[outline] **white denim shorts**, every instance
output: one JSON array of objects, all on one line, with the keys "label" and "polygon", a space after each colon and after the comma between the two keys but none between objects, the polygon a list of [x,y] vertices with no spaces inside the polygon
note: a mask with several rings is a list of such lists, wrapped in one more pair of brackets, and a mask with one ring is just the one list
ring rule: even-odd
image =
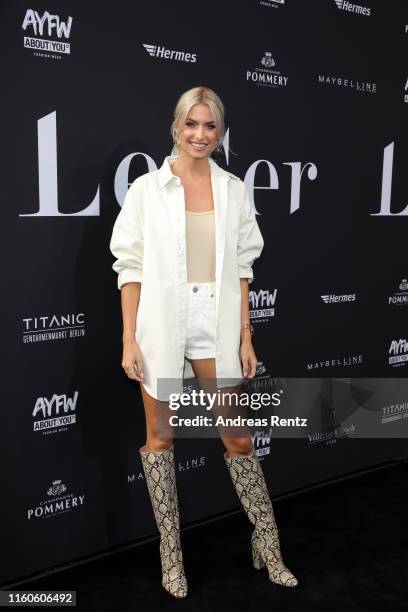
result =
[{"label": "white denim shorts", "polygon": [[216,358],[216,353],[215,341],[216,335],[216,318],[215,314],[216,296],[216,282],[209,282],[187,283],[188,289],[188,309],[186,337],[185,356],[190,359]]}]

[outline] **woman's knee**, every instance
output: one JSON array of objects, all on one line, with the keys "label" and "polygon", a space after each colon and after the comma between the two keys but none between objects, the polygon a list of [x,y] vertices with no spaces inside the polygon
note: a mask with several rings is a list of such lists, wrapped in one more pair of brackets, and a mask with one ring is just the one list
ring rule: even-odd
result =
[{"label": "woman's knee", "polygon": [[169,448],[173,442],[173,431],[170,425],[168,414],[159,406],[146,403],[145,405],[146,427],[146,444],[150,449],[158,452]]},{"label": "woman's knee", "polygon": [[169,437],[162,437],[153,435],[147,437],[146,442],[144,449],[151,452],[162,452],[168,450],[173,444],[173,438]]},{"label": "woman's knee", "polygon": [[253,446],[251,438],[247,437],[224,437],[222,440],[225,447],[228,452],[228,456],[246,456],[251,454],[253,450]]}]

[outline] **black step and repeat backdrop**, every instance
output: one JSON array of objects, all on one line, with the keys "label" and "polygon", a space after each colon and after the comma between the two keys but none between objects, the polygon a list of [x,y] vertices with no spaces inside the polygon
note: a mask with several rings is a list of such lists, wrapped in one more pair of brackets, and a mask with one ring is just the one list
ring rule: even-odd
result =
[{"label": "black step and repeat backdrop", "polygon": [[[273,428],[261,428],[253,435],[273,496],[404,456],[408,393],[405,385],[408,348],[407,176],[408,20],[407,2],[363,0],[254,0],[235,3],[210,1],[191,10],[191,2],[158,3],[61,1],[28,3],[16,0],[1,3],[2,144],[3,278],[3,342],[1,582],[7,582],[154,534],[155,526],[137,451],[145,438],[143,409],[139,386],[126,378],[121,366],[121,328],[120,297],[108,241],[129,184],[139,175],[159,167],[172,148],[169,129],[176,100],[185,90],[201,84],[214,88],[226,105],[226,131],[220,165],[240,176],[253,196],[265,245],[249,295],[258,363],[255,390],[292,383],[293,401],[310,422],[305,436],[274,439]],[[239,507],[225,467],[219,439],[180,439],[175,442],[182,520],[186,524]],[[361,409],[371,398],[378,398],[377,406],[361,418]]]}]

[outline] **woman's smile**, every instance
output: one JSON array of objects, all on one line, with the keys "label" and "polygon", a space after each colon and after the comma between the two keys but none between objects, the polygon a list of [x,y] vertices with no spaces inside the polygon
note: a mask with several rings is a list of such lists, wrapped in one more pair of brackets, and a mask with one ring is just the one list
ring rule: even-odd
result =
[{"label": "woman's smile", "polygon": [[206,148],[207,144],[205,143],[198,143],[191,141],[189,141],[189,144],[192,145],[193,148],[197,150],[203,150]]}]

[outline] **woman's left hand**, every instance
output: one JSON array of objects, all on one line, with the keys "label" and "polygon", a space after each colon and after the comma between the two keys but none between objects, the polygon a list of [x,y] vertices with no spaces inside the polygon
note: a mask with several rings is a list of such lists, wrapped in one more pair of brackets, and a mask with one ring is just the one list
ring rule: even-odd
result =
[{"label": "woman's left hand", "polygon": [[257,360],[252,343],[251,339],[248,338],[241,341],[240,350],[240,357],[242,362],[243,372],[245,378],[253,378],[256,372]]}]

